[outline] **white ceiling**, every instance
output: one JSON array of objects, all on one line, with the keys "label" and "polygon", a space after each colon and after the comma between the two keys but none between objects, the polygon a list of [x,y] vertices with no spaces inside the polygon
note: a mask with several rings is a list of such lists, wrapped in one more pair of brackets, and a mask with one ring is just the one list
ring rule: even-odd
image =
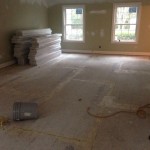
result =
[{"label": "white ceiling", "polygon": [[85,3],[94,3],[109,2],[150,2],[150,0],[19,0],[23,3],[27,3],[25,2],[33,4],[37,3],[37,4],[46,6],[46,7],[58,4],[69,4],[74,3],[72,4]]}]

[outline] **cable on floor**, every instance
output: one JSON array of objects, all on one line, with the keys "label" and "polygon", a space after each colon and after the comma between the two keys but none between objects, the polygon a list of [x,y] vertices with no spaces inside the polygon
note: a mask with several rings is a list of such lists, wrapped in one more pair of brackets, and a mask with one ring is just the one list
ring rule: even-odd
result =
[{"label": "cable on floor", "polygon": [[140,118],[145,119],[147,117],[147,113],[145,109],[150,109],[150,104],[145,104],[147,105],[144,105],[140,107],[135,111],[118,111],[114,113],[107,115],[101,115],[95,114],[90,111],[91,108],[89,106],[87,109],[87,113],[91,116],[97,118],[103,119],[110,118],[117,115],[122,113],[135,114]]}]

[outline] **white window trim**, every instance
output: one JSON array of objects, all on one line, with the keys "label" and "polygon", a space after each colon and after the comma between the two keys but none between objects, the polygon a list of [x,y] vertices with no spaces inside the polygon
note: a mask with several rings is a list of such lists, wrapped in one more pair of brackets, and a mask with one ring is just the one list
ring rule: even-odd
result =
[{"label": "white window trim", "polygon": [[[140,25],[141,11],[141,3],[139,2],[135,2],[137,3],[114,3],[113,5],[113,9],[112,24],[112,30],[111,39],[111,43],[116,44],[137,44],[139,39],[139,33]],[[114,40],[114,36],[115,30],[114,32],[115,25],[115,21],[116,7],[117,7],[121,6],[119,7],[124,6],[125,8],[125,6],[129,7],[136,6],[138,7],[137,17],[136,28],[136,40],[134,41],[130,41],[132,42],[128,41],[116,41]]]},{"label": "white window trim", "polygon": [[[63,17],[63,42],[67,42],[80,43],[85,43],[85,6],[83,5],[65,5],[62,7]],[[79,8],[77,7],[83,8],[83,40],[82,41],[72,40],[67,40],[65,37],[65,19],[66,21],[65,16],[65,9],[68,8]]]}]

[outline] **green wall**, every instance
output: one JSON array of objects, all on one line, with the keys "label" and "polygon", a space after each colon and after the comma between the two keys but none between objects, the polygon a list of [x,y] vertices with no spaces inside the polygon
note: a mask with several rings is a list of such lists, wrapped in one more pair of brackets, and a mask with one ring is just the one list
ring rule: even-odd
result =
[{"label": "green wall", "polygon": [[[104,2],[106,3],[85,4],[85,43],[84,43],[62,42],[62,47],[63,49],[78,50],[95,50],[106,51],[110,51],[139,52],[150,52],[150,3],[142,3],[141,12],[140,28],[139,35],[139,40],[137,44],[112,44],[111,41],[111,37],[112,19],[113,7],[113,3],[109,3]],[[54,32],[62,32],[62,6],[64,5],[56,5],[49,8],[49,24],[51,28],[52,28]],[[100,14],[91,14],[90,11],[99,11],[101,10],[106,11],[106,13]],[[99,48],[99,45],[101,45],[101,48]]]},{"label": "green wall", "polygon": [[[85,12],[86,10],[85,19],[85,43],[72,43],[62,42],[62,49],[87,50],[113,51],[147,52],[150,52],[150,2],[142,3],[141,16],[140,28],[139,37],[139,42],[136,44],[112,44],[111,41],[112,14],[113,10],[113,3],[105,3],[85,4]],[[8,61],[13,59],[13,49],[10,41],[12,36],[15,32],[15,30],[26,29],[42,28],[51,27],[54,33],[62,32],[62,5],[56,5],[49,8],[44,7],[37,4],[20,3],[20,0],[0,0],[0,64]],[[103,14],[92,14],[89,12],[95,10],[104,10],[107,12]],[[101,48],[98,46],[101,45]]]},{"label": "green wall", "polygon": [[13,57],[13,49],[10,42],[12,36],[16,30],[25,29],[41,28],[45,28],[48,27],[48,9],[45,7],[37,5],[39,4],[34,4],[20,3],[20,1],[18,0],[0,0],[0,64],[8,61],[12,59]]}]

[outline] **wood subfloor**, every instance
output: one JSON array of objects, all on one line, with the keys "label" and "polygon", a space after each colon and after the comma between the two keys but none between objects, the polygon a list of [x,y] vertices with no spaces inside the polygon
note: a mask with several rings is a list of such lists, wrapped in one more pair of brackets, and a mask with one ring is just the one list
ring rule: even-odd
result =
[{"label": "wood subfloor", "polygon": [[[146,119],[140,119],[134,114],[120,114],[110,118],[104,119],[100,119],[90,116],[87,112],[87,108],[90,107],[90,111],[95,114],[110,114],[119,110],[133,111],[140,106],[150,103],[150,59],[146,57],[104,56],[96,55],[63,54],[59,58],[54,61],[47,62],[45,65],[35,67],[27,66],[20,66],[14,65],[0,70],[0,116],[5,116],[10,118],[10,124],[0,129],[0,150],[149,150],[150,148],[150,110],[146,110],[148,114]],[[16,122],[12,121],[13,103],[16,102],[34,102],[38,103],[39,113],[39,118],[36,120]]]}]

